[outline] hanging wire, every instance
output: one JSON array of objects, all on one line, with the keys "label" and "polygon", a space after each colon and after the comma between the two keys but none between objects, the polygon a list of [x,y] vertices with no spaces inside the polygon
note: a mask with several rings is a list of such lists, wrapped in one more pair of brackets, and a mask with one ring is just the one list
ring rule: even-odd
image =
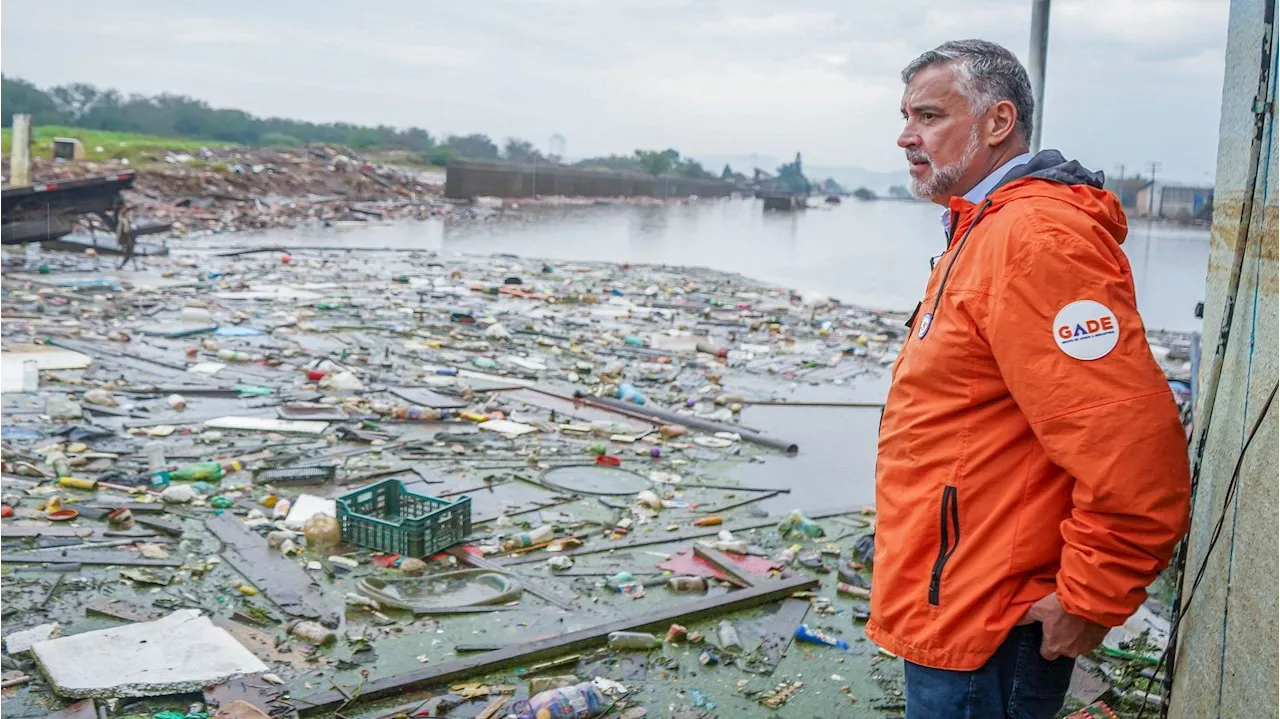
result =
[{"label": "hanging wire", "polygon": [[[1170,649],[1175,647],[1179,629],[1183,620],[1189,612],[1197,591],[1205,574],[1214,549],[1220,538],[1239,482],[1240,475],[1248,450],[1259,431],[1275,400],[1280,387],[1280,382],[1272,390],[1239,452],[1227,489],[1222,508],[1186,599],[1180,603],[1181,609],[1170,630],[1169,639],[1157,662],[1153,676],[1159,674],[1170,654]],[[1137,719],[1142,719],[1150,696],[1150,692],[1144,692],[1143,701],[1137,714]]]}]

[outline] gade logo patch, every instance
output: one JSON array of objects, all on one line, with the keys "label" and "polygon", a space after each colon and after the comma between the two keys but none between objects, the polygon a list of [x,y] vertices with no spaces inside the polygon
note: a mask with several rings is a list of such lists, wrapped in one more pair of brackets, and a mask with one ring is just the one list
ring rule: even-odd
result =
[{"label": "gade logo patch", "polygon": [[1054,338],[1059,348],[1070,357],[1080,360],[1094,360],[1103,357],[1113,350],[1118,341],[1120,328],[1116,317],[1110,309],[1098,302],[1089,300],[1081,300],[1069,304],[1060,310],[1053,323]]},{"label": "gade logo patch", "polygon": [[931,326],[933,318],[933,314],[931,312],[925,314],[921,319],[920,326],[918,333],[918,338],[923,341]]}]

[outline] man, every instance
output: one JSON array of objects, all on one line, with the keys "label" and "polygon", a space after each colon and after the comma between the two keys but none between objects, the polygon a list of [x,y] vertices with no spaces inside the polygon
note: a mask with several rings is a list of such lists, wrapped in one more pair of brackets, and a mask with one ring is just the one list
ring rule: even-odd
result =
[{"label": "man", "polygon": [[909,719],[964,717],[1050,718],[1061,707],[1076,656],[1096,649],[1109,628],[1122,624],[1146,598],[1145,589],[1166,565],[1188,522],[1189,473],[1183,432],[1171,392],[1147,345],[1125,254],[1126,219],[1115,195],[1102,189],[1103,177],[1051,150],[1029,154],[1033,100],[1026,71],[1010,52],[994,43],[972,40],[947,43],[913,61],[903,72],[905,127],[897,143],[907,151],[914,194],[944,206],[945,252],[937,259],[896,365],[881,427],[877,469],[878,520],[870,639],[906,660],[906,712]]}]

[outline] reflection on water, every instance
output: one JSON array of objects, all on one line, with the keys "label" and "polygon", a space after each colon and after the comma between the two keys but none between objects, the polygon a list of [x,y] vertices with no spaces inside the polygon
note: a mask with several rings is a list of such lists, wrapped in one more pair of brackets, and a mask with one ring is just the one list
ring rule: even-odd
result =
[{"label": "reflection on water", "polygon": [[[797,289],[813,290],[868,307],[908,310],[916,304],[927,278],[929,258],[940,253],[945,245],[936,205],[887,201],[863,202],[850,200],[841,205],[792,213],[763,213],[758,200],[707,200],[683,205],[525,206],[492,220],[449,220],[344,229],[310,229],[268,233],[269,243],[291,246],[419,247],[448,253],[483,254],[498,252],[566,260],[649,263],[713,267]],[[1135,219],[1124,247],[1133,268],[1140,309],[1148,327],[1181,330],[1199,329],[1192,310],[1203,297],[1209,243],[1207,230],[1152,225]],[[262,234],[213,238],[217,244],[264,245]]]}]

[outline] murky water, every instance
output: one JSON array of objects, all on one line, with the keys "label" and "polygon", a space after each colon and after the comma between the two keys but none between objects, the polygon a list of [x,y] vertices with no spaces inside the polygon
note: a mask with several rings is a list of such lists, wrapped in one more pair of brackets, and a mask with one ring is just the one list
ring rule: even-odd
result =
[{"label": "murky water", "polygon": [[[686,205],[526,206],[491,220],[450,220],[353,228],[297,230],[268,233],[270,244],[308,246],[418,247],[452,253],[504,253],[569,260],[629,262],[708,266],[802,290],[815,290],[848,302],[876,308],[909,310],[918,300],[927,278],[929,259],[945,247],[936,205],[889,201],[868,202],[848,201],[839,206],[794,213],[764,213],[758,200],[699,201]],[[1199,329],[1192,310],[1203,297],[1209,243],[1207,230],[1154,225],[1134,219],[1125,248],[1134,271],[1140,309],[1148,327],[1181,330]],[[211,238],[218,245],[264,245],[262,234]]]}]

